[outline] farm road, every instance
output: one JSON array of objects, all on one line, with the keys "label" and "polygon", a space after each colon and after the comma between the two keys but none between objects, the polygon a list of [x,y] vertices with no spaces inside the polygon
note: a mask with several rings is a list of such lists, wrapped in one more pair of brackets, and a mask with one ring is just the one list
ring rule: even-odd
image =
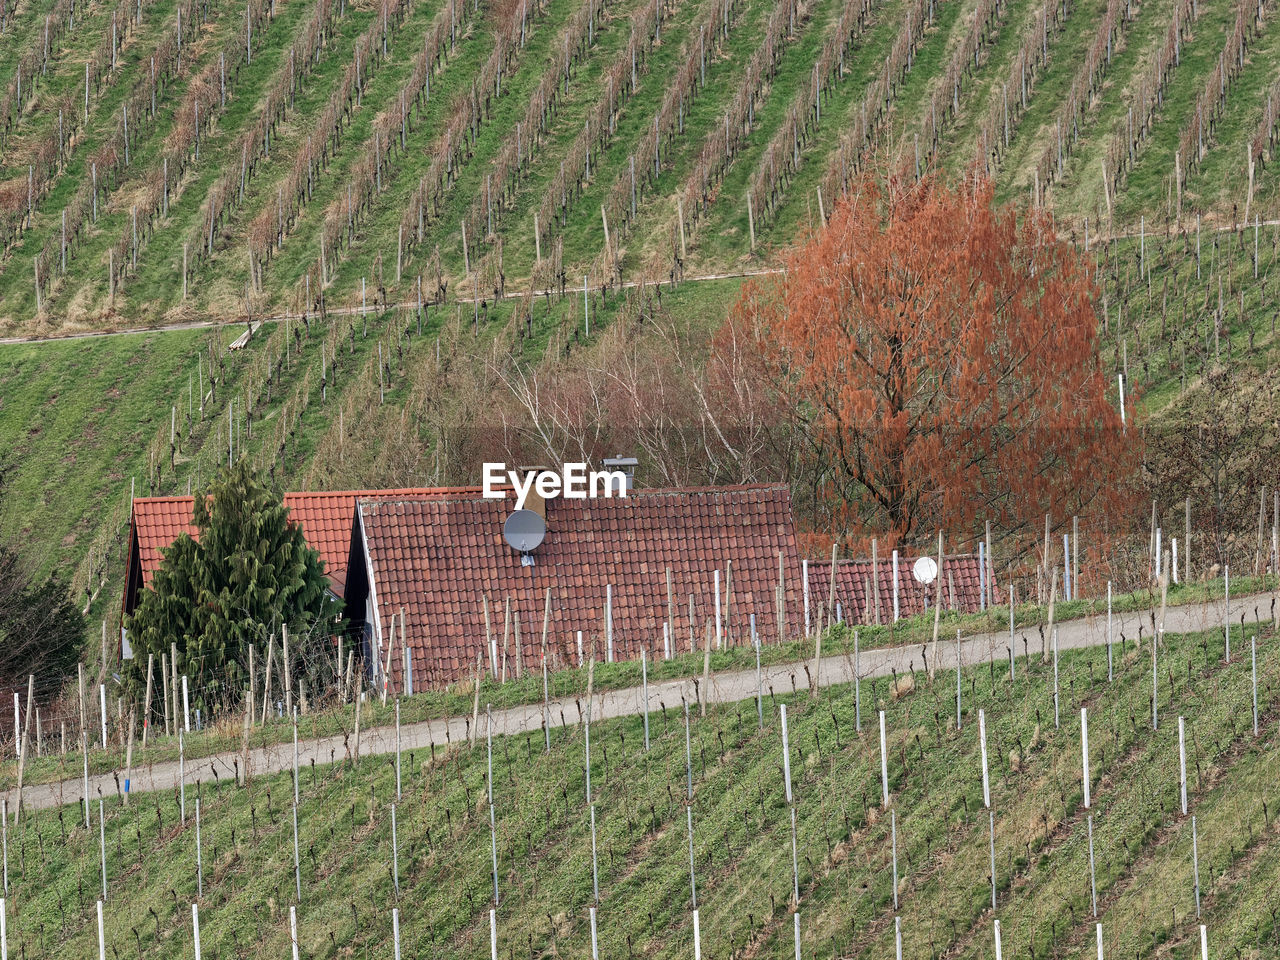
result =
[{"label": "farm road", "polygon": [[[401,726],[401,750],[420,750],[466,740],[470,716],[457,716]],[[860,654],[859,671],[864,679],[922,668],[925,645],[870,649]],[[1225,612],[1222,600],[1167,608],[1164,626],[1169,633],[1191,633],[1222,627]],[[83,802],[83,778],[24,787],[23,805],[31,809]],[[715,703],[737,702],[756,696],[756,671],[749,669],[711,675],[707,701]],[[1106,614],[1059,623],[1059,650],[1069,650],[1106,644]],[[603,719],[640,714],[644,710],[643,691],[639,687],[595,693],[592,699],[592,718]],[[493,712],[493,733],[500,735],[540,731],[545,709],[540,702]],[[239,750],[188,761],[183,772],[187,783],[235,778]],[[166,762],[134,768],[131,773],[131,794],[177,789],[180,764]],[[961,642],[962,664],[984,663],[991,658],[1007,663],[1008,632],[974,635]],[[299,764],[304,767],[340,761],[347,756],[348,742],[340,735],[298,741]],[[252,775],[290,771],[294,759],[292,742],[250,749],[249,765]],[[765,692],[806,688],[805,664],[794,662],[762,668],[762,684]],[[1234,624],[1263,622],[1272,618],[1272,593],[1232,598],[1229,613]],[[1135,641],[1141,626],[1143,638],[1151,636],[1159,612],[1147,610],[1113,614],[1114,640]],[[695,683],[691,678],[650,684],[648,693],[652,709],[696,700]],[[396,750],[395,727],[377,727],[360,731],[360,756],[391,754]],[[823,657],[817,682],[824,687],[853,681],[853,655]],[[124,771],[90,776],[89,793],[93,799],[115,797]],[[550,721],[552,728],[577,722],[579,713],[573,697],[550,701]],[[1040,631],[1036,626],[1017,632],[1017,644],[1034,657],[1040,650]],[[953,639],[940,637],[939,669],[955,669],[956,645]],[[16,800],[16,789],[6,793],[11,809]]]}]

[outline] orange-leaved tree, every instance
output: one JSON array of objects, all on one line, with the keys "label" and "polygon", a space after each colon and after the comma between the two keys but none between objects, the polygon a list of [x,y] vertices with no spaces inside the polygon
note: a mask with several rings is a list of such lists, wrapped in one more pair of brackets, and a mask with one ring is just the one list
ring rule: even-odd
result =
[{"label": "orange-leaved tree", "polygon": [[1098,351],[1095,284],[1090,265],[1076,249],[1056,236],[1051,218],[1042,211],[996,205],[990,180],[975,175],[953,184],[932,176],[861,180],[836,206],[828,222],[784,258],[784,273],[747,287],[729,319],[730,328],[750,336],[809,427],[816,512],[826,512],[835,533],[878,532],[892,541],[925,540],[936,529],[970,533],[984,520],[996,522],[1004,535],[1026,533],[1048,512],[1060,521],[1089,507],[1123,509],[1137,431],[1124,432]]}]

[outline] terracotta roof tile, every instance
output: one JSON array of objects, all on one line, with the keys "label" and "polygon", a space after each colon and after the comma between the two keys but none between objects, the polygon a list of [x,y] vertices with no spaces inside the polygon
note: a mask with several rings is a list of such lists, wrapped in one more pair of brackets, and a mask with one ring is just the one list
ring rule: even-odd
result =
[{"label": "terracotta roof tile", "polygon": [[[300,525],[309,545],[319,553],[335,593],[341,596],[344,592],[351,533],[356,503],[361,499],[387,497],[400,499],[476,492],[481,488],[402,488],[404,489],[285,493],[283,499],[292,520]],[[162,559],[161,550],[171,544],[185,531],[196,538],[198,532],[192,523],[194,496],[137,498],[133,501],[132,518],[136,533],[143,588],[148,586]]]},{"label": "terracotta roof tile", "polygon": [[[627,498],[587,501],[555,500],[548,503],[548,535],[528,568],[502,538],[502,526],[512,504],[471,495],[412,500],[362,500],[360,511],[368,546],[381,638],[388,638],[392,618],[402,611],[412,653],[415,686],[451,681],[472,668],[485,645],[484,598],[488,598],[496,643],[502,645],[506,600],[519,620],[523,664],[530,668],[540,662],[545,596],[549,586],[552,598],[547,647],[551,657],[576,663],[576,631],[605,658],[603,622],[607,591],[612,587],[614,659],[638,658],[641,647],[661,657],[667,610],[666,570],[671,569],[675,643],[679,651],[690,649],[689,596],[695,597],[694,632],[700,645],[715,610],[714,572],[721,571],[722,604],[729,565],[733,595],[727,614],[728,643],[748,642],[750,613],[756,614],[758,632],[770,641],[776,634],[775,588],[781,551],[786,579],[786,618],[789,631],[803,623],[802,591],[789,492],[785,486],[741,486],[737,487],[637,491]],[[401,690],[402,657],[392,656],[392,686]]]}]

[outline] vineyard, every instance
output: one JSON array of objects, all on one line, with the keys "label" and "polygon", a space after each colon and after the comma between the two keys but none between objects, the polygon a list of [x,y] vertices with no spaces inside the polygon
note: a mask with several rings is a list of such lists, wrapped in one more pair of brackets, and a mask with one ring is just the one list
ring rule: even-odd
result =
[{"label": "vineyard", "polygon": [[[28,811],[6,829],[7,947],[18,956],[114,956],[495,956],[867,956],[1013,956],[1108,955],[1199,956],[1202,928],[1211,952],[1267,955],[1276,949],[1275,739],[1280,661],[1274,636],[1232,632],[1230,654],[1220,631],[1103,646],[1005,661],[943,664],[937,675],[902,673],[819,690],[760,688],[758,696],[723,705],[653,701],[647,715],[592,722],[586,686],[576,691],[582,711],[525,735],[489,736],[483,707],[473,737],[380,757],[359,756],[359,734],[333,764],[302,763],[294,774],[200,781],[174,793],[106,796],[87,805]],[[850,639],[828,636],[833,651]]]},{"label": "vineyard", "polygon": [[[1111,579],[1145,610],[1157,532],[1182,540],[1183,598],[1218,599],[1228,559],[1233,591],[1260,588],[1280,525],[1273,475],[1280,253],[1280,37],[1274,0],[160,0],[0,0],[0,337],[0,533],[30,545],[41,570],[62,570],[92,625],[84,656],[91,676],[109,676],[132,496],[189,493],[242,456],[287,490],[462,484],[536,380],[638,377],[639,359],[678,343],[694,375],[746,278],[776,269],[777,254],[829,216],[839,194],[866,170],[989,172],[999,198],[1052,209],[1060,233],[1098,266],[1100,344],[1112,402],[1147,428],[1152,505],[1135,518],[1058,518],[1085,555],[1083,602],[1100,604]],[[286,955],[307,956],[696,956],[772,956],[1199,956],[1201,923],[1212,955],[1277,953],[1275,764],[1280,652],[1269,630],[1257,640],[1255,715],[1249,639],[1239,621],[1229,657],[1221,632],[1118,645],[1021,659],[863,681],[860,688],[766,690],[760,700],[699,708],[656,702],[649,716],[592,722],[579,715],[552,731],[420,750],[274,774],[95,804],[26,812],[4,835],[7,948],[17,956],[194,956],[225,956]],[[1251,463],[1222,557],[1212,553],[1203,469],[1233,457]],[[1000,549],[997,572],[1038,624],[1049,609],[1049,530],[1043,560]],[[471,713],[470,689],[406,700],[406,711]],[[53,755],[53,720],[27,783],[77,775]],[[1110,550],[1107,525],[1147,528],[1152,539]],[[585,670],[552,680],[556,695],[585,698]],[[932,616],[887,641],[922,643],[936,630]],[[136,763],[173,759],[174,744],[156,739]],[[947,531],[947,550],[964,550],[982,531]],[[803,641],[767,655],[775,663],[813,653]],[[942,630],[993,628],[993,611]],[[350,705],[320,732],[350,733]],[[388,709],[369,702],[363,723],[387,724]],[[692,653],[673,676],[697,676],[703,660]],[[539,699],[529,684],[492,697]],[[85,767],[116,769],[105,750]]]},{"label": "vineyard", "polygon": [[1001,194],[1053,207],[1066,231],[1097,236],[1193,227],[1197,219],[1214,229],[1277,216],[1272,160],[1280,127],[1279,39],[1267,1],[793,0],[779,6],[750,0],[515,0],[502,5],[428,0],[252,0],[242,7],[216,0],[7,3],[0,52],[7,80],[0,104],[0,318],[14,333],[54,333],[190,319],[325,313],[336,308],[526,299],[529,291],[587,286],[599,297],[625,282],[660,282],[767,267],[771,252],[817,221],[867,162],[960,171],[975,163],[997,176]]},{"label": "vineyard", "polygon": [[[127,493],[177,493],[208,478],[230,452],[253,455],[285,485],[317,487],[472,481],[456,472],[476,440],[467,430],[519,363],[599,364],[610,337],[644,343],[657,316],[703,347],[746,275],[770,269],[773,253],[828,214],[838,192],[868,164],[958,172],[977,162],[996,176],[1000,196],[1053,207],[1062,230],[1101,264],[1103,349],[1112,378],[1148,409],[1176,408],[1214,362],[1269,364],[1279,303],[1272,276],[1280,247],[1273,159],[1280,125],[1279,37],[1267,2],[1025,2],[1021,0],[802,0],[777,6],[748,0],[438,3],[420,0],[227,3],[124,0],[120,5],[5,2],[0,42],[6,85],[0,100],[0,306],[7,332],[24,337],[194,321],[229,322],[224,330],[0,348],[0,429],[11,501],[42,506],[39,532],[20,511],[4,525],[45,545],[44,562],[64,564],[95,615],[117,587]],[[262,317],[243,349],[228,349]]]}]

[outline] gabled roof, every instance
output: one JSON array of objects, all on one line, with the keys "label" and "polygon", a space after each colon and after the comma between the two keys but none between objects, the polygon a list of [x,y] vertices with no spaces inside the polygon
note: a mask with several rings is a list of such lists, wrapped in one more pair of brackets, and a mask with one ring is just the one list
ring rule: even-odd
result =
[{"label": "gabled roof", "polygon": [[[575,664],[577,631],[600,660],[607,656],[603,627],[607,591],[612,590],[614,659],[638,658],[641,647],[660,658],[668,612],[667,574],[670,570],[675,646],[682,652],[690,649],[689,597],[694,596],[694,631],[700,649],[715,608],[715,572],[719,570],[729,633],[725,643],[749,642],[749,616],[754,612],[764,642],[777,639],[775,594],[781,556],[786,585],[788,631],[802,623],[802,588],[789,491],[783,485],[635,491],[625,498],[548,501],[547,534],[530,567],[505,543],[501,531],[512,502],[471,495],[402,501],[385,498],[360,502],[354,542],[366,544],[381,641],[389,640],[391,618],[404,612],[404,631],[413,653],[415,686],[451,681],[475,668],[476,656],[487,648],[483,601],[489,600],[491,633],[501,648],[507,599],[519,621],[523,663],[530,670],[540,663],[545,599],[549,587],[552,596],[548,638],[549,655]],[[402,660],[398,648],[392,657],[392,686],[400,690]],[[726,565],[732,574],[732,598],[726,597]],[[510,659],[515,657],[513,624]]]},{"label": "gabled roof", "polygon": [[[874,622],[875,593],[872,584],[873,565],[870,559],[837,560],[836,597],[845,620],[866,623]],[[981,589],[981,566],[977,554],[945,555],[940,572],[943,609],[976,612],[980,609]],[[920,613],[935,602],[937,582],[926,586],[915,579],[911,570],[919,557],[900,554],[898,558],[899,616],[904,617]],[[892,554],[877,560],[880,603],[880,621],[887,624],[893,620],[893,573]],[[811,602],[815,610],[818,604],[828,602],[831,564],[827,561],[809,563]]]},{"label": "gabled roof", "polygon": [[[403,499],[469,492],[480,488],[402,488],[386,490],[362,490],[323,492],[294,492],[284,494],[283,500],[292,521],[299,524],[309,545],[319,553],[335,594],[343,596],[352,525],[356,504],[361,499],[388,496]],[[141,576],[141,589],[148,587],[162,560],[161,550],[171,544],[184,532],[196,538],[199,533],[192,523],[194,496],[135,498],[132,509],[132,526]]]}]

